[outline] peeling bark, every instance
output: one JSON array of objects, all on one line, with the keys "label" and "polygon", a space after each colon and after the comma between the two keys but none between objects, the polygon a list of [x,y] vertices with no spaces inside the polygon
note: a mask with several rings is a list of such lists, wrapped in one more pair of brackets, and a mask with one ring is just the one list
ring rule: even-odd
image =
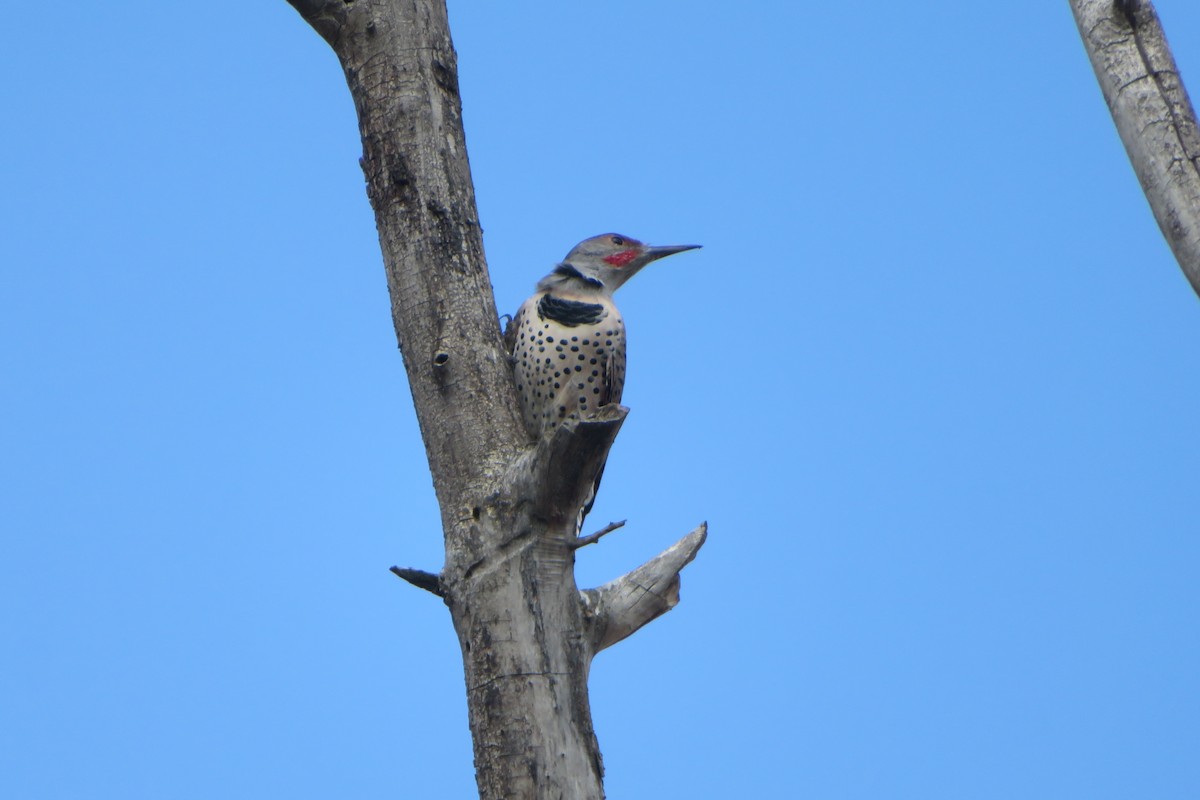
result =
[{"label": "peeling bark", "polygon": [[1080,33],[1121,139],[1160,227],[1193,290],[1200,294],[1200,171],[1200,137],[1193,108],[1173,58],[1156,11],[1149,0],[1070,0]]},{"label": "peeling bark", "polygon": [[462,649],[479,792],[487,800],[603,797],[601,756],[591,722],[586,680],[594,653],[628,635],[678,603],[679,573],[704,542],[704,525],[642,567],[601,588],[580,593],[574,579],[575,550],[609,531],[577,539],[576,520],[628,410],[618,406],[601,407],[593,418],[568,421],[539,441],[531,441],[521,419],[510,363],[503,345],[484,256],[462,125],[456,63],[443,0],[288,0],[337,53],[355,104],[363,143],[362,166],[379,233],[395,325],[441,511],[447,561],[439,574],[393,566],[397,576],[442,598],[449,609]]}]

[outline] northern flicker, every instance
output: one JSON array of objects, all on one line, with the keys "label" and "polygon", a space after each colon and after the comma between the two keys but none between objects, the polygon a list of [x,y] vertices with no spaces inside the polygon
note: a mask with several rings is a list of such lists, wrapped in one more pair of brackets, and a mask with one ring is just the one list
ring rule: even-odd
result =
[{"label": "northern flicker", "polygon": [[535,293],[524,302],[506,330],[506,341],[513,360],[519,399],[529,433],[537,438],[566,419],[588,416],[601,406],[620,403],[625,378],[626,340],[624,323],[613,301],[613,292],[646,265],[660,258],[699,247],[699,245],[649,246],[629,237],[610,233],[589,238],[577,244],[553,270],[538,283]]}]

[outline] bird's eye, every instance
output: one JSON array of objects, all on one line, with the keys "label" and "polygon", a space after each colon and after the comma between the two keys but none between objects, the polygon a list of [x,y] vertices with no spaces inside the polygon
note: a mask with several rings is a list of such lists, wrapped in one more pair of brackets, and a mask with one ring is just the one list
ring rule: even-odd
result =
[{"label": "bird's eye", "polygon": [[612,243],[617,246],[622,246],[625,244],[625,240],[619,236],[612,236],[611,239]]}]

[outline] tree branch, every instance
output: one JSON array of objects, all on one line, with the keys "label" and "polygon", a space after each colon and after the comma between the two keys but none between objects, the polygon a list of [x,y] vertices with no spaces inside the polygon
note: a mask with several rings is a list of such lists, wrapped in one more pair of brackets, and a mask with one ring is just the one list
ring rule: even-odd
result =
[{"label": "tree branch", "polygon": [[331,45],[335,44],[346,18],[348,3],[343,0],[287,0],[315,30]]},{"label": "tree branch", "polygon": [[623,527],[627,521],[623,520],[616,522],[611,522],[599,530],[589,535],[579,537],[572,542],[571,546],[576,549],[595,543],[608,534]]},{"label": "tree branch", "polygon": [[397,566],[391,566],[390,571],[412,585],[432,593],[439,597],[445,597],[441,584],[440,576],[435,574],[420,570],[408,568],[401,568]]},{"label": "tree branch", "polygon": [[649,622],[673,608],[679,601],[680,571],[695,558],[707,535],[707,523],[703,523],[666,550],[636,569],[601,587],[580,592],[585,618],[590,625],[592,652],[596,653],[624,639]]},{"label": "tree branch", "polygon": [[599,407],[596,415],[590,418],[566,420],[514,466],[519,480],[528,481],[538,514],[555,526],[570,522],[573,537],[575,522],[616,437],[628,413],[628,409],[617,404]]},{"label": "tree branch", "polygon": [[1103,93],[1129,157],[1161,229],[1193,290],[1200,294],[1200,138],[1195,114],[1151,0],[1069,0],[1082,38]]}]

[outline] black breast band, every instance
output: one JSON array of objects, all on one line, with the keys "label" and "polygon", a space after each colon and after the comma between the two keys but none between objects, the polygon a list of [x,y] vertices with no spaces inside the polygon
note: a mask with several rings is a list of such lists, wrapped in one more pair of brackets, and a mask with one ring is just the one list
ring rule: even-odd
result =
[{"label": "black breast band", "polygon": [[547,293],[538,303],[538,313],[541,318],[552,320],[571,327],[597,323],[606,317],[607,313],[602,305],[563,299]]}]

